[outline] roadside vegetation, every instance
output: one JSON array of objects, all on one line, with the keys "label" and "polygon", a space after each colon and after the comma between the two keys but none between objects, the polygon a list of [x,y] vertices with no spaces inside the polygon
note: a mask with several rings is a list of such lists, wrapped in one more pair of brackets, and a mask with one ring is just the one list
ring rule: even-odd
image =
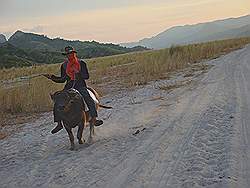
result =
[{"label": "roadside vegetation", "polygon": [[[97,89],[100,93],[104,95],[117,90],[131,88],[146,84],[150,81],[167,78],[170,73],[184,68],[195,63],[219,57],[220,55],[225,54],[237,49],[241,48],[250,43],[250,38],[242,38],[238,39],[233,39],[181,46],[173,46],[167,49],[146,51],[142,52],[137,52],[100,58],[86,59],[90,73],[90,79],[87,83]],[[64,84],[57,84],[43,77],[35,77],[33,76],[43,73],[50,73],[58,75],[60,68],[60,64],[52,64],[50,65],[46,65],[18,68],[4,69],[0,70],[0,122],[2,126],[5,124],[5,120],[9,115],[20,114],[28,114],[44,112],[52,110],[52,104],[49,93],[62,89]],[[34,77],[31,79],[28,77]]]}]

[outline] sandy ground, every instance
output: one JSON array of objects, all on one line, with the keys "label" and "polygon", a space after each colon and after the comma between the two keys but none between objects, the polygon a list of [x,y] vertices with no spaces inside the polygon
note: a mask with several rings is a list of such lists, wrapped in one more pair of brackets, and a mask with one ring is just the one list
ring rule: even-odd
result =
[{"label": "sandy ground", "polygon": [[[247,47],[206,63],[215,65],[206,73],[200,75],[201,71],[197,71],[189,78],[186,73],[178,73],[169,80],[155,82],[132,91],[118,93],[114,96],[108,96],[102,99],[102,102],[113,106],[113,110],[102,110],[99,115],[106,121],[103,126],[96,128],[96,134],[94,142],[90,144],[77,145],[77,150],[69,151],[69,141],[65,129],[54,136],[49,133],[54,126],[52,113],[46,113],[37,121],[24,125],[21,131],[1,141],[0,146],[0,187],[71,187],[132,188],[143,187],[147,188],[205,187],[250,187],[250,97],[249,93],[250,89],[250,46]],[[175,88],[169,86],[178,84],[183,86],[172,90],[163,89]],[[87,140],[89,130],[85,129],[83,137]]]}]

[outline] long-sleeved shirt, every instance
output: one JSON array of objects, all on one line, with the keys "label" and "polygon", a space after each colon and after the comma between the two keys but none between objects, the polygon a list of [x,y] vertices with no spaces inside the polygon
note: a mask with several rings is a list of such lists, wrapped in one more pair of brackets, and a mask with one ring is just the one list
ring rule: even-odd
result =
[{"label": "long-sleeved shirt", "polygon": [[82,60],[78,60],[80,64],[80,71],[77,76],[76,80],[71,80],[69,76],[67,75],[66,70],[68,61],[65,61],[61,66],[61,76],[58,76],[52,75],[51,79],[55,82],[58,83],[62,83],[66,82],[64,89],[69,89],[73,87],[73,85],[75,89],[80,89],[78,88],[86,87],[86,83],[85,80],[89,79],[89,75],[86,63]]}]

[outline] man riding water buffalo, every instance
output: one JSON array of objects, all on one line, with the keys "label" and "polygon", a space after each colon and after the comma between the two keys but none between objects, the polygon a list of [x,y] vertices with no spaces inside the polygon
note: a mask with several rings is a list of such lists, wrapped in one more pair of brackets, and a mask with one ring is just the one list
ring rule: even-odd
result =
[{"label": "man riding water buffalo", "polygon": [[[94,101],[91,97],[87,89],[87,86],[85,80],[89,79],[89,75],[86,63],[84,61],[77,58],[76,52],[73,47],[69,46],[65,47],[65,52],[62,54],[67,56],[67,60],[61,65],[61,75],[60,77],[53,75],[49,74],[45,74],[46,77],[57,83],[62,83],[66,82],[66,84],[64,88],[64,90],[68,90],[72,88],[73,88],[79,91],[82,96],[88,107],[91,118],[90,122],[94,124],[95,126],[99,126],[103,124],[103,120],[98,120],[96,119],[98,115],[97,114],[96,105]],[[54,115],[54,122],[57,122],[58,124],[50,133],[54,134],[61,130],[63,127],[62,123],[62,119],[60,118],[58,110],[54,107],[53,111]]]}]

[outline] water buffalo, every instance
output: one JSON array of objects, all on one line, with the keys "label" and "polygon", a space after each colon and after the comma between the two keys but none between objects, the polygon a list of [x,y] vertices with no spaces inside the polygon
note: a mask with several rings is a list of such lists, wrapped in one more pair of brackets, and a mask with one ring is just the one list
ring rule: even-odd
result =
[{"label": "water buffalo", "polygon": [[[77,90],[73,89],[68,89],[70,90],[66,90],[58,91],[53,94],[51,94],[51,97],[54,103],[55,107],[58,111],[62,120],[64,126],[69,136],[70,141],[71,145],[71,150],[74,150],[75,147],[74,142],[74,137],[72,132],[72,128],[78,127],[77,137],[79,144],[83,144],[85,141],[82,137],[83,130],[85,126],[86,126],[90,119],[90,117],[87,111],[86,110],[86,106],[83,100],[81,95]],[[93,89],[92,88],[88,88],[91,92],[91,97],[95,99],[94,100],[96,104],[97,110],[99,107],[106,108],[111,108],[113,107],[108,107],[100,104],[99,100],[99,96],[97,92]],[[94,133],[94,126],[92,123],[88,123],[90,124],[90,133],[89,137],[90,141],[92,140]]]}]

